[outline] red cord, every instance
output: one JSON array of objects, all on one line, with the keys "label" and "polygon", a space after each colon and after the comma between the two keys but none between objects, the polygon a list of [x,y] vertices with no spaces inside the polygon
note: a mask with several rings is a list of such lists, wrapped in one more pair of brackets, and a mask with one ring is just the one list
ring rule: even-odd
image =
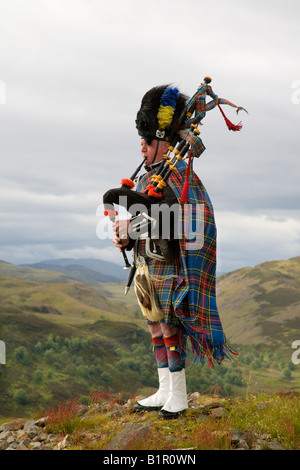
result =
[{"label": "red cord", "polygon": [[186,203],[188,197],[189,187],[189,180],[191,164],[191,159],[192,155],[190,151],[188,165],[185,172],[185,180],[181,196],[180,202],[182,203]]},{"label": "red cord", "polygon": [[218,106],[224,118],[226,123],[229,130],[235,131],[239,131],[242,127],[241,121],[238,125],[233,124],[225,115],[223,111],[220,106],[219,104]]}]

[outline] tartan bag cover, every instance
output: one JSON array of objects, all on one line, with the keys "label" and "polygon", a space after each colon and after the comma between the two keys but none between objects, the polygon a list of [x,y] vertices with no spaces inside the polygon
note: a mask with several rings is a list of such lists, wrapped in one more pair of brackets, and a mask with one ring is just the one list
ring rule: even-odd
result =
[{"label": "tartan bag cover", "polygon": [[[195,361],[199,360],[210,367],[216,363],[220,364],[225,357],[230,358],[230,353],[237,354],[234,350],[227,345],[218,311],[216,299],[216,228],[213,207],[205,188],[196,174],[191,170],[189,185],[188,201],[186,205],[181,204],[180,217],[180,226],[185,228],[179,235],[180,252],[179,257],[180,263],[176,262],[167,263],[155,260],[151,260],[149,264],[149,271],[155,278],[178,275],[176,280],[161,282],[154,282],[155,293],[164,313],[164,322],[173,326],[179,326],[178,333],[183,357],[186,353],[186,339],[190,339],[192,350],[195,357]],[[184,176],[187,164],[180,160],[169,177],[168,182],[179,203],[184,182]],[[150,171],[141,178],[137,185],[136,190],[142,192],[150,182],[151,176],[155,173],[155,169]]]}]

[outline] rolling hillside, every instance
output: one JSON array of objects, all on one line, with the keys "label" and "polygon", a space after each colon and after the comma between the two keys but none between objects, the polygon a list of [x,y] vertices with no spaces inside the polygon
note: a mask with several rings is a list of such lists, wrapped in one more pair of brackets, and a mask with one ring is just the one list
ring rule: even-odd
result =
[{"label": "rolling hillside", "polygon": [[[43,409],[75,396],[85,397],[95,389],[106,390],[116,393],[122,391],[127,397],[138,390],[145,391],[156,386],[156,374],[151,341],[143,318],[138,308],[133,289],[124,297],[124,283],[101,283],[88,280],[80,281],[68,275],[50,270],[42,270],[0,262],[0,339],[6,343],[7,360],[5,365],[0,365],[0,416],[17,416],[29,414],[34,410]],[[291,390],[300,388],[300,366],[294,366],[291,362],[291,343],[300,337],[300,256],[289,260],[264,263],[253,268],[244,268],[222,276],[217,280],[217,295],[220,314],[228,340],[233,346],[238,347],[240,354],[233,362],[212,370],[198,365],[187,366],[188,392],[197,390],[204,392],[217,387],[221,389],[224,396],[241,394],[253,387]],[[192,362],[188,356],[188,365]]]},{"label": "rolling hillside", "polygon": [[246,345],[257,343],[286,350],[290,350],[292,342],[296,339],[300,339],[300,256],[289,260],[267,262],[252,268],[246,268],[238,270],[220,277],[217,284],[217,291],[218,305],[227,334],[235,343]]}]

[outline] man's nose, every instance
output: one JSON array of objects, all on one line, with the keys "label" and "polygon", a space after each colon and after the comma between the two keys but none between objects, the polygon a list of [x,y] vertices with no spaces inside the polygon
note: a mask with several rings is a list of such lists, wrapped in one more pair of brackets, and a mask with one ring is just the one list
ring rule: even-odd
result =
[{"label": "man's nose", "polygon": [[141,150],[142,152],[146,152],[147,150],[147,145],[145,140],[143,138],[141,141]]}]

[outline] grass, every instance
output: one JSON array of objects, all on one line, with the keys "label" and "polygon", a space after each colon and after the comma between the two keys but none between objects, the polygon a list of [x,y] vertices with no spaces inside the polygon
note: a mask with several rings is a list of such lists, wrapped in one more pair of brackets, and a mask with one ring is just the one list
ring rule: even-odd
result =
[{"label": "grass", "polygon": [[61,404],[60,403],[57,409],[53,408],[45,412],[45,416],[47,425],[46,428],[47,432],[55,434],[61,433],[65,435],[73,431],[78,425],[80,421],[78,414],[81,406],[77,398]]},{"label": "grass", "polygon": [[236,399],[230,414],[232,423],[239,429],[245,431],[254,429],[260,434],[268,434],[273,439],[275,439],[282,443],[285,448],[290,449],[300,449],[300,404],[299,395],[279,393],[271,395],[256,395],[248,397],[246,400],[240,399]]},{"label": "grass", "polygon": [[217,399],[221,400],[225,411],[222,416],[214,417],[198,408],[194,409],[190,408],[181,418],[171,421],[163,421],[158,418],[156,413],[134,414],[128,409],[118,406],[122,410],[119,414],[114,412],[116,404],[121,401],[120,397],[114,397],[106,392],[94,392],[90,397],[89,413],[80,418],[78,412],[80,405],[77,400],[70,401],[47,413],[47,431],[52,432],[71,435],[71,450],[104,450],[113,438],[122,431],[128,423],[150,425],[147,437],[139,438],[138,432],[131,440],[126,442],[124,450],[167,450],[182,449],[209,450],[230,450],[234,448],[231,438],[231,431],[237,429],[243,432],[250,447],[256,438],[263,435],[267,442],[276,439],[286,450],[300,450],[300,396],[296,394],[277,393],[272,395],[260,394],[232,400],[227,400],[214,396],[203,395],[198,398],[198,403],[212,403]]}]

